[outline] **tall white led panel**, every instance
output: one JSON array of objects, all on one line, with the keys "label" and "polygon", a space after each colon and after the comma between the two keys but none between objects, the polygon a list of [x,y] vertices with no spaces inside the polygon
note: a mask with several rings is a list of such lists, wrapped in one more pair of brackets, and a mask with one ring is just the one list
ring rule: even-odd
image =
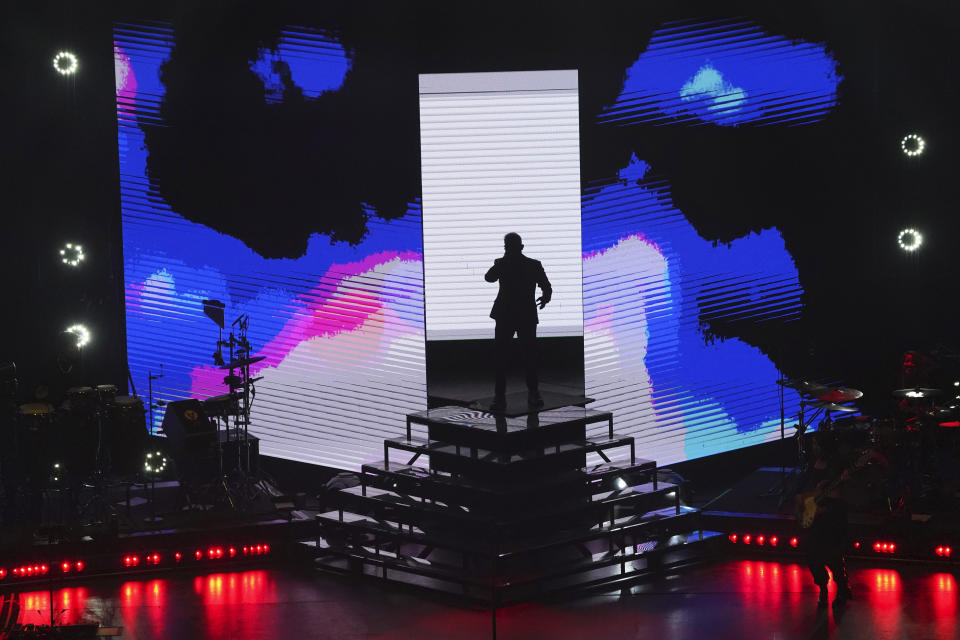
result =
[{"label": "tall white led panel", "polygon": [[484,281],[484,275],[495,259],[503,255],[503,236],[510,231],[522,235],[526,255],[540,260],[553,287],[553,301],[540,314],[539,337],[583,336],[578,77],[576,70],[550,71],[420,75],[419,84],[426,340],[493,339],[494,322],[488,317],[498,286]]}]

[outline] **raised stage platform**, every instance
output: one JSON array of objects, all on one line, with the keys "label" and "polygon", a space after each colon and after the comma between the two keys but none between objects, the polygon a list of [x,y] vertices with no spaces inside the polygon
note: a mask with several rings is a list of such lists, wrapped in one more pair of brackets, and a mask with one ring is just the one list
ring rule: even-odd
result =
[{"label": "raised stage platform", "polygon": [[[700,526],[697,511],[681,503],[682,486],[660,480],[655,461],[637,458],[633,439],[616,434],[612,414],[575,405],[531,411],[521,416],[508,416],[448,405],[408,415],[406,436],[384,441],[384,460],[363,465],[360,486],[329,492],[324,501],[334,508],[318,516],[319,536],[309,543],[319,567],[329,570],[377,576],[494,604],[532,599],[545,593],[628,581],[656,566],[686,562],[697,557],[695,546],[715,536]],[[587,438],[586,426],[598,422],[609,426],[604,436]],[[416,423],[427,427],[427,438],[413,438],[412,428]],[[587,454],[596,452],[602,462],[588,466]]]}]

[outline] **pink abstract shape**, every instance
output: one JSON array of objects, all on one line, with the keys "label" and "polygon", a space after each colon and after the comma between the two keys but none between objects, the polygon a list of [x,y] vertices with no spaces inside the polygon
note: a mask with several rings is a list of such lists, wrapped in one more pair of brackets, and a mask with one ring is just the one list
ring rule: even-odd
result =
[{"label": "pink abstract shape", "polygon": [[118,111],[132,117],[136,106],[137,82],[130,59],[120,46],[114,41],[115,79]]},{"label": "pink abstract shape", "polygon": [[[367,320],[383,311],[383,302],[377,290],[362,290],[345,286],[348,280],[373,271],[378,267],[394,261],[421,261],[421,253],[410,251],[386,251],[371,255],[358,262],[332,265],[309,293],[300,296],[292,302],[294,309],[289,320],[275,337],[270,340],[255,355],[265,358],[251,367],[251,376],[265,368],[276,367],[301,343],[317,337],[329,337],[359,329]],[[204,364],[191,372],[191,397],[205,397],[222,392],[224,371]]]}]

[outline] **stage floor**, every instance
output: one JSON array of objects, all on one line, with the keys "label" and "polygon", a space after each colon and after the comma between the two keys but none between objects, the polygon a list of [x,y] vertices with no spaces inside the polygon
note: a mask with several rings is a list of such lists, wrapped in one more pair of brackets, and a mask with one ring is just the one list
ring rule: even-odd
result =
[{"label": "stage floor", "polygon": [[[659,578],[621,593],[558,602],[516,605],[498,611],[498,638],[521,640],[572,638],[594,639],[794,639],[823,638],[882,639],[919,638],[935,640],[955,638],[958,622],[958,584],[954,574],[915,565],[892,565],[882,568],[852,567],[851,576],[855,597],[839,620],[833,613],[815,610],[816,590],[805,567],[797,563],[731,559]],[[247,571],[199,575],[169,574],[125,580],[102,580],[55,590],[52,598],[63,622],[75,622],[83,618],[124,627],[123,638],[146,640],[173,638],[248,639],[364,638],[468,640],[492,637],[490,612],[465,609],[439,598],[374,583],[279,569],[256,569]],[[21,594],[22,621],[42,623],[49,618],[49,592],[37,590]]]}]

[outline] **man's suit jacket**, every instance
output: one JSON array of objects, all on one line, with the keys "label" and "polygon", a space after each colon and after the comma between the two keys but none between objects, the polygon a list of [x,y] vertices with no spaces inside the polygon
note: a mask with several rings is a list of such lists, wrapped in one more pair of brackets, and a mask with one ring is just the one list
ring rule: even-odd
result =
[{"label": "man's suit jacket", "polygon": [[528,257],[521,254],[504,256],[495,260],[493,265],[485,275],[485,280],[489,282],[499,281],[499,291],[490,314],[498,323],[503,322],[515,325],[539,322],[535,297],[536,293],[535,289],[538,285],[548,300],[552,295],[552,289],[540,261]]}]

